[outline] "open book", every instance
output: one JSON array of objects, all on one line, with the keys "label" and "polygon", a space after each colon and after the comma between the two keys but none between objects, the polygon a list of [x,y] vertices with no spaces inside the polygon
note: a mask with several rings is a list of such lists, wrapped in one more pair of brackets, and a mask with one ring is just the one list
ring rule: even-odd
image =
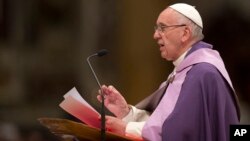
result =
[{"label": "open book", "polygon": [[101,124],[99,118],[100,114],[90,105],[83,99],[75,87],[68,92],[64,95],[64,99],[60,104],[59,106],[66,111],[80,120],[84,123],[92,127],[100,128]]},{"label": "open book", "polygon": [[[59,105],[60,107],[83,122],[89,126],[100,129],[101,125],[101,120],[99,119],[100,115],[96,110],[83,99],[75,87],[68,92],[64,95],[64,99]],[[142,141],[142,138],[140,137],[128,134],[127,133],[125,138],[126,138],[130,140],[138,141]]]}]

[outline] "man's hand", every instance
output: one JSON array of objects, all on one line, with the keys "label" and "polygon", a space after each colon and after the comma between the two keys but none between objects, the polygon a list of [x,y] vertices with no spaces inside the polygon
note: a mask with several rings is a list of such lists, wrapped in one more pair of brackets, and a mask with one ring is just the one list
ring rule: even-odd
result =
[{"label": "man's hand", "polygon": [[127,123],[123,121],[122,120],[115,117],[109,116],[105,116],[106,120],[106,128],[107,130],[121,135],[125,135],[125,132]]},{"label": "man's hand", "polygon": [[99,91],[99,96],[98,94],[97,98],[100,102],[102,101],[101,96],[101,94],[103,94],[105,99],[104,102],[105,105],[107,109],[120,119],[121,119],[126,116],[129,112],[130,110],[126,101],[122,95],[121,95],[119,91],[118,91],[112,86],[108,86],[103,85]]}]

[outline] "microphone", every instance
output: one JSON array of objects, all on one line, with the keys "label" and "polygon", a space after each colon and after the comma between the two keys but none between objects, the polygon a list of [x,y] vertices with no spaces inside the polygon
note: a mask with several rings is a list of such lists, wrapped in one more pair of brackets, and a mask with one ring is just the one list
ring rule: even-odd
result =
[{"label": "microphone", "polygon": [[[104,103],[104,99],[105,101],[104,95],[102,91],[102,89],[101,92],[101,100],[102,98],[101,107],[101,141],[105,141],[106,136],[105,131],[105,116]],[[104,49],[103,49],[99,51],[98,52],[87,57],[87,61],[90,68],[92,72],[92,73],[94,76],[97,83],[100,88],[101,89],[101,86],[100,82],[90,62],[90,58],[97,56],[100,57],[105,55],[108,54],[108,50]]]},{"label": "microphone", "polygon": [[108,54],[108,50],[104,49],[103,49],[99,51],[98,52],[87,57],[87,61],[90,68],[92,72],[99,87],[101,88],[101,85],[98,78],[97,77],[97,76],[90,62],[90,58],[94,57],[95,56],[101,57],[107,54]]}]

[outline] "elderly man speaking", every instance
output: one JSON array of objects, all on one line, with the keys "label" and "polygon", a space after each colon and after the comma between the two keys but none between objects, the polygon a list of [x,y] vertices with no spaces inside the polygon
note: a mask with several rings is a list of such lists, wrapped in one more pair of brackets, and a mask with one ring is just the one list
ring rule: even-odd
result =
[{"label": "elderly man speaking", "polygon": [[[226,70],[222,59],[217,51],[212,49],[212,45],[202,41],[204,36],[202,32],[203,26],[202,19],[198,11],[193,6],[182,3],[178,3],[169,6],[161,12],[156,22],[155,31],[153,36],[159,46],[161,57],[168,61],[172,61],[175,67],[167,80],[160,85],[159,89],[134,106],[128,104],[121,94],[112,86],[103,85],[101,90],[105,96],[105,105],[115,116],[106,116],[106,127],[112,131],[124,135],[132,135],[142,137],[144,140],[157,141],[229,141],[229,128],[230,124],[239,124],[240,115],[237,97],[229,76]],[[100,94],[97,98],[101,101]]]}]

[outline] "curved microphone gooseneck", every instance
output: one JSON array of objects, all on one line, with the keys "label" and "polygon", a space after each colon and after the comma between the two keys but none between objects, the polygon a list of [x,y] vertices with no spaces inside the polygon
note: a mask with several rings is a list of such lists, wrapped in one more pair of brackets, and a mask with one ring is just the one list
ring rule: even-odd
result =
[{"label": "curved microphone gooseneck", "polygon": [[[102,89],[101,91],[101,100],[102,98],[101,105],[101,141],[105,141],[106,136],[105,131],[105,116],[104,101],[105,100],[104,95],[102,91]],[[87,56],[87,61],[90,68],[94,76],[97,83],[100,88],[101,89],[101,84],[100,83],[98,78],[90,62],[90,58],[97,56],[100,57],[105,55],[108,54],[108,50],[104,49],[101,50],[97,52],[98,53],[93,54],[88,57]]]}]

